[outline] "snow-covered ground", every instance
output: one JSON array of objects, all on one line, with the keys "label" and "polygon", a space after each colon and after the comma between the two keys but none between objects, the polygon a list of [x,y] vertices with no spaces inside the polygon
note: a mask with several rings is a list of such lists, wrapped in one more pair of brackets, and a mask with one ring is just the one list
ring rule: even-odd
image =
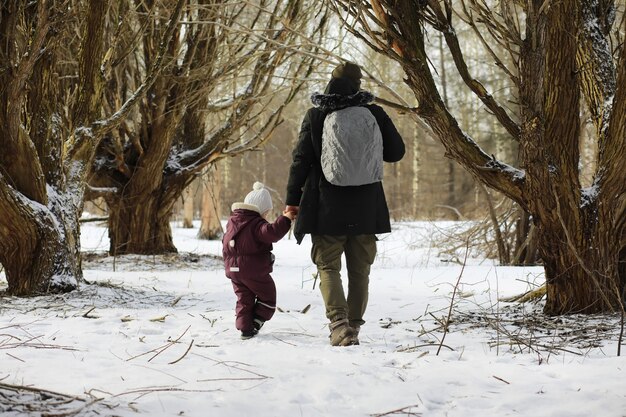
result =
[{"label": "snow-covered ground", "polygon": [[[39,410],[85,416],[215,416],[219,417],[330,416],[581,416],[626,417],[626,358],[617,355],[619,317],[579,317],[551,318],[541,315],[541,304],[524,306],[497,301],[502,297],[518,294],[543,283],[542,268],[500,267],[489,261],[469,258],[465,267],[447,261],[432,244],[433,235],[447,225],[415,222],[394,224],[392,234],[380,237],[379,252],[371,275],[370,300],[358,347],[330,347],[322,300],[313,276],[308,237],[300,246],[287,237],[275,245],[276,264],[273,276],[277,284],[279,311],[257,337],[243,342],[234,326],[235,296],[220,264],[221,243],[196,240],[196,229],[173,228],[179,256],[129,257],[108,258],[101,254],[108,248],[107,229],[88,223],[82,227],[82,250],[97,253],[84,258],[85,277],[89,284],[70,294],[26,299],[0,296],[0,415],[5,416],[43,415]],[[444,329],[456,281],[459,280],[448,333]],[[65,402],[42,390],[76,397]],[[4,275],[0,272],[0,290],[6,287]],[[31,387],[30,394],[16,387]]]}]

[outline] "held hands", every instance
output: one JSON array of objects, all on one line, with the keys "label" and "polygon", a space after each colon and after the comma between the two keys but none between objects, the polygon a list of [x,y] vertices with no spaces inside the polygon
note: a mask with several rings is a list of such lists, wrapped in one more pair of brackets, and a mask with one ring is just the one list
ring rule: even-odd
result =
[{"label": "held hands", "polygon": [[288,211],[284,210],[282,214],[286,217],[290,219],[292,221],[294,221],[296,216],[295,215],[293,212]]},{"label": "held hands", "polygon": [[299,210],[299,206],[286,206],[284,212],[283,210],[283,215],[288,218],[292,221],[294,221],[297,215]]}]

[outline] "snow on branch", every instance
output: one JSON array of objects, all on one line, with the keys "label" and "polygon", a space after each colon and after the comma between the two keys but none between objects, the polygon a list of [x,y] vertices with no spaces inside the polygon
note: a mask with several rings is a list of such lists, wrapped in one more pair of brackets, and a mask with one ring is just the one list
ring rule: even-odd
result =
[{"label": "snow on branch", "polygon": [[525,179],[525,171],[514,167],[507,164],[503,162],[498,160],[492,155],[491,159],[487,161],[488,162],[479,169],[486,171],[500,172],[505,174],[509,177],[515,182],[524,181]]},{"label": "snow on branch", "polygon": [[[31,221],[36,222],[42,226],[54,227],[61,233],[62,231],[57,220],[50,210],[47,206],[29,198],[22,193],[11,186],[7,181],[4,175],[0,171],[0,213],[3,213],[2,219],[0,223],[7,221],[13,223],[16,217],[26,217]],[[0,227],[0,231],[5,230],[9,232],[10,228],[4,228]]]}]

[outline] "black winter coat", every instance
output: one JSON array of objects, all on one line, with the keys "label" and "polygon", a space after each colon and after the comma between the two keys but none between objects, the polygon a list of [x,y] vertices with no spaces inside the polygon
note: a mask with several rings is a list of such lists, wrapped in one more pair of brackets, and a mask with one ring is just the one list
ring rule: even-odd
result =
[{"label": "black winter coat", "polygon": [[374,97],[369,93],[363,91],[349,96],[338,94],[313,94],[312,101],[319,106],[308,110],[302,124],[297,145],[293,152],[293,161],[290,169],[287,189],[286,204],[300,207],[293,234],[300,244],[305,234],[338,235],[352,235],[385,233],[391,231],[388,207],[385,198],[382,182],[358,186],[336,186],[328,182],[323,175],[320,161],[323,125],[326,115],[332,111],[352,105],[361,105],[369,109],[375,117],[383,136],[383,161],[388,162],[397,162],[404,156],[405,148],[403,140],[389,117],[381,107],[373,104],[364,104]]}]

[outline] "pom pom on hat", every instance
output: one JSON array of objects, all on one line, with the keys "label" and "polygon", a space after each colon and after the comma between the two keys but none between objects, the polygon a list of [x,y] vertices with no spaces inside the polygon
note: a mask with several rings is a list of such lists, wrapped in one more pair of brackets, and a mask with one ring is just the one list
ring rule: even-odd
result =
[{"label": "pom pom on hat", "polygon": [[333,69],[331,79],[325,89],[324,94],[331,94],[350,95],[354,94],[360,90],[362,74],[360,67],[356,64],[351,62],[344,62]]},{"label": "pom pom on hat", "polygon": [[338,65],[332,72],[332,78],[348,78],[360,82],[362,77],[362,73],[360,67],[356,64],[349,61]]},{"label": "pom pom on hat", "polygon": [[253,191],[247,194],[244,200],[244,203],[254,205],[259,208],[259,213],[263,214],[273,208],[272,198],[269,192],[265,187],[263,183],[257,181],[253,185]]}]

